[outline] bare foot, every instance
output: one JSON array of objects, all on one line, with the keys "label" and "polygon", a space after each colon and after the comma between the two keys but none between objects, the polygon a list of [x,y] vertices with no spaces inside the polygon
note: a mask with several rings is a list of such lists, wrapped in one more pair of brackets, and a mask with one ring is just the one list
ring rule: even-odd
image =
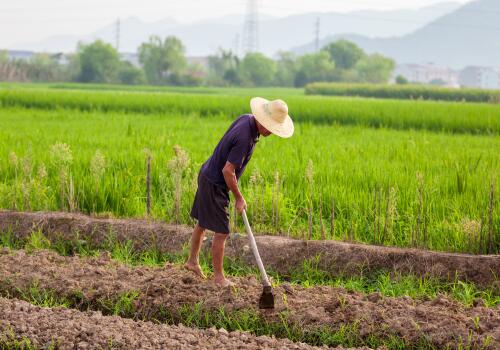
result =
[{"label": "bare foot", "polygon": [[213,280],[213,282],[217,285],[222,288],[231,287],[235,286],[235,283],[224,277],[214,277]]},{"label": "bare foot", "polygon": [[194,264],[187,262],[184,266],[184,268],[194,273],[198,276],[205,279],[206,277],[204,273],[203,273],[199,264]]}]

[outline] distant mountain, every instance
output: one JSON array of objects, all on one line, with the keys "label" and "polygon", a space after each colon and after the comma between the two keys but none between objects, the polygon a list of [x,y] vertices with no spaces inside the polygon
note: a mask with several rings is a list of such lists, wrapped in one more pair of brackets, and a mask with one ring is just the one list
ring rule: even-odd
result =
[{"label": "distant mountain", "polygon": [[[388,37],[409,33],[441,16],[458,8],[461,4],[454,2],[445,2],[417,10],[375,11],[357,11],[349,13],[310,13],[279,18],[260,16],[259,49],[267,55],[272,55],[281,50],[287,50],[309,41],[314,37],[315,24],[318,17],[321,21],[320,32],[322,36],[338,33],[353,33],[364,36],[373,37]],[[244,16],[240,15],[230,15],[217,18],[208,19],[189,24],[181,24],[172,19],[168,19],[158,22],[148,23],[136,18],[131,18],[121,21],[120,50],[134,52],[141,43],[147,40],[150,35],[154,34],[162,36],[177,35],[185,44],[189,55],[207,55],[214,52],[219,47],[230,48],[241,47]],[[116,27],[114,22],[98,31],[81,37],[69,36],[55,36],[37,43],[15,45],[11,48],[39,51],[58,51],[69,52],[74,50],[76,43],[80,40],[88,42],[99,38],[114,44],[116,35]]]},{"label": "distant mountain", "polygon": [[[353,41],[368,52],[378,52],[391,57],[400,62],[410,62],[414,63],[429,62],[459,68],[469,65],[500,66],[500,0],[477,0],[463,6],[451,13],[443,16],[410,34],[392,38],[373,38],[357,34],[339,34],[328,37],[321,41],[321,45],[343,38]],[[310,44],[293,49],[296,53],[312,52],[315,45],[311,42]]]}]

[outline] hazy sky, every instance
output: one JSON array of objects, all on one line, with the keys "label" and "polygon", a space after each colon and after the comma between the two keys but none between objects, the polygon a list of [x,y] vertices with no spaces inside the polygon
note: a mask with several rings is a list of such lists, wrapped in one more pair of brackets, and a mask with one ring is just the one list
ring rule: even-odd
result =
[{"label": "hazy sky", "polygon": [[[34,42],[49,36],[61,34],[87,34],[115,20],[119,17],[124,18],[135,16],[147,21],[153,21],[171,17],[181,22],[189,22],[209,17],[215,17],[228,14],[245,13],[247,0],[18,0],[14,1],[0,0],[0,47],[10,47],[19,42]],[[452,1],[466,3],[472,0],[319,0],[259,0],[260,12],[278,17],[298,13],[321,11],[325,12],[332,11],[343,12],[362,9],[377,9],[382,10],[404,8],[417,8],[445,1]]]}]

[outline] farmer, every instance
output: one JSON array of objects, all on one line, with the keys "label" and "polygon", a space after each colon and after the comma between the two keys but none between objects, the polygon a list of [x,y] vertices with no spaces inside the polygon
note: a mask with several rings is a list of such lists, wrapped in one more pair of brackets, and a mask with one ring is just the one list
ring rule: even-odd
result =
[{"label": "farmer", "polygon": [[283,138],[291,137],[295,129],[292,120],[288,114],[288,108],[285,102],[281,100],[269,101],[260,97],[252,98],[250,103],[252,114],[246,114],[241,116],[233,122],[216,147],[212,155],[202,166],[198,176],[198,186],[191,212],[191,216],[198,221],[192,234],[190,252],[185,268],[206,279],[199,264],[199,255],[201,246],[206,230],[213,231],[212,251],[214,274],[213,280],[218,286],[225,287],[233,285],[231,281],[225,278],[223,270],[223,262],[225,242],[229,234],[229,213],[228,208],[230,199],[228,190],[232,192],[236,201],[235,205],[238,214],[247,208],[246,202],[238,186],[238,181],[251,157],[260,135],[266,137],[273,134]]}]

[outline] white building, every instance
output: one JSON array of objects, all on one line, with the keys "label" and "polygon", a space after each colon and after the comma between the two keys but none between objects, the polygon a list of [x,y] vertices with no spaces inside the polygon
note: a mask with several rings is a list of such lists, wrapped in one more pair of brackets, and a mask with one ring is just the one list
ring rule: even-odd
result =
[{"label": "white building", "polygon": [[500,89],[500,74],[498,70],[490,67],[468,66],[460,73],[459,81],[461,86],[465,87],[469,87],[487,89]]},{"label": "white building", "polygon": [[458,78],[458,72],[450,68],[436,65],[430,63],[428,64],[403,64],[397,65],[393,73],[393,77],[402,76],[406,78],[410,82],[424,84],[428,84],[434,81],[443,81],[445,86],[452,87],[459,87]]},{"label": "white building", "polygon": [[34,56],[35,54],[35,52],[23,50],[7,50],[7,56],[9,60],[27,60]]}]

